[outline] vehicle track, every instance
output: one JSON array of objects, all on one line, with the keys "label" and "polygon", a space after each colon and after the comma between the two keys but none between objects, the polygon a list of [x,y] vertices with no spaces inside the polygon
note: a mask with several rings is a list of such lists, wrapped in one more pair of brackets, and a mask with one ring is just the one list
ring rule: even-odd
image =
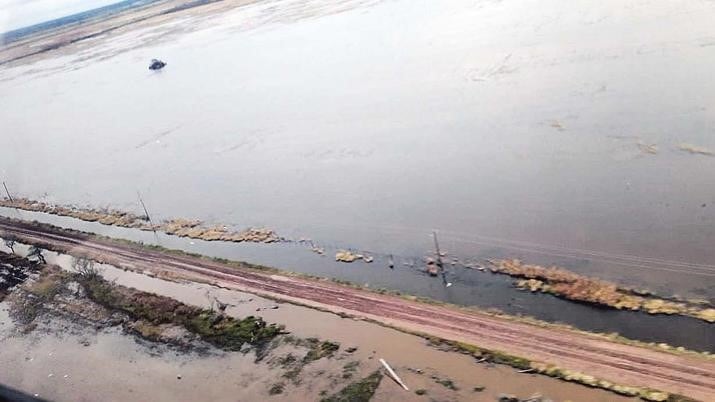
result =
[{"label": "vehicle track", "polygon": [[504,351],[511,354],[581,372],[616,383],[657,389],[681,394],[707,401],[715,401],[715,362],[704,358],[672,354],[649,349],[612,342],[602,338],[560,328],[546,328],[459,308],[427,304],[340,285],[330,282],[263,273],[255,270],[237,268],[206,259],[151,250],[128,244],[95,238],[83,233],[0,218],[0,236],[11,235],[23,242],[41,245],[70,254],[89,256],[96,260],[121,267],[150,272],[167,271],[190,279],[207,280],[262,295],[334,311],[341,311],[407,330],[422,332],[442,338],[464,342],[485,348]]}]

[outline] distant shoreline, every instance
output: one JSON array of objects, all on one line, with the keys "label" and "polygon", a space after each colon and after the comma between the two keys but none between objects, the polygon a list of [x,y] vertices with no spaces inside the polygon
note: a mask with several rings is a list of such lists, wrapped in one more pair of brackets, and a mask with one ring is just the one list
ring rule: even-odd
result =
[{"label": "distant shoreline", "polygon": [[149,20],[154,18],[188,10],[202,6],[221,3],[231,7],[237,7],[255,2],[255,0],[126,0],[115,4],[31,26],[0,34],[0,65],[26,61],[26,59],[85,40],[108,34],[116,30]]},{"label": "distant shoreline", "polygon": [[41,34],[56,29],[77,25],[94,20],[105,18],[121,12],[148,5],[162,0],[125,0],[112,4],[85,11],[27,26],[0,33],[0,44],[8,45],[36,34]]}]

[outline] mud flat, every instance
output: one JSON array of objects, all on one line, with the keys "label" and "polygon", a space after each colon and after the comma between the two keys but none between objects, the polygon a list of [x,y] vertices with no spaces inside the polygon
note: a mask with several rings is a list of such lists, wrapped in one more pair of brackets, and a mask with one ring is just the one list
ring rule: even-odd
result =
[{"label": "mud flat", "polygon": [[525,278],[516,283],[517,287],[535,292],[541,292],[555,295],[570,300],[619,309],[636,311],[641,310],[651,314],[683,315],[706,321],[711,323],[715,322],[715,310],[709,302],[704,300],[682,300],[673,298],[669,299],[659,297],[647,291],[623,287],[614,283],[578,274],[560,267],[545,267],[537,265],[524,264],[519,259],[505,259],[492,262],[491,271],[519,278]]},{"label": "mud flat", "polygon": [[[512,395],[515,400],[577,400],[624,401],[628,398],[540,376],[521,374],[506,366],[480,363],[468,355],[429,345],[423,339],[363,321],[349,319],[303,307],[280,303],[250,294],[203,284],[171,282],[45,251],[48,265],[34,263],[38,270],[0,306],[0,337],[3,341],[0,360],[5,365],[12,364],[17,370],[0,372],[0,381],[27,393],[58,401],[83,399],[102,392],[103,400],[151,399],[156,400],[233,400],[237,397],[256,400],[393,401],[449,400],[494,401],[500,396]],[[405,391],[383,373],[377,358],[385,358],[413,390]],[[276,329],[249,336],[257,328]],[[230,327],[243,329],[235,333],[225,331]],[[189,317],[201,325],[186,324]],[[227,307],[217,309],[216,299]],[[265,320],[281,325],[264,324]]]}]

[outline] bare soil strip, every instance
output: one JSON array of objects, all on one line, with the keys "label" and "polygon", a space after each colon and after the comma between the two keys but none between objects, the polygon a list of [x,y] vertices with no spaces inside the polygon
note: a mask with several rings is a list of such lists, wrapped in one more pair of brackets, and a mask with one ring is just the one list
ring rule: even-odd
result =
[{"label": "bare soil strip", "polygon": [[133,245],[98,239],[83,233],[52,228],[0,218],[0,236],[13,236],[21,241],[76,255],[86,255],[96,260],[126,268],[179,277],[207,280],[257,294],[315,307],[371,319],[387,325],[492,349],[588,374],[612,382],[682,394],[705,401],[715,401],[715,361],[695,356],[671,354],[633,346],[615,343],[599,338],[558,328],[544,328],[483,314],[476,311],[421,303],[394,296],[378,294],[333,283],[239,269],[225,264],[200,258],[151,250]]}]

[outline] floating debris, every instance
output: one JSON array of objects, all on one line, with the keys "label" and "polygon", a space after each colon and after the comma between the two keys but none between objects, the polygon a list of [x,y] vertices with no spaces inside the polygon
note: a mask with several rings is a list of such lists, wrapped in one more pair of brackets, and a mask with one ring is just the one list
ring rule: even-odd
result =
[{"label": "floating debris", "polygon": [[636,144],[641,152],[647,154],[652,154],[654,155],[658,153],[658,148],[657,144],[649,144],[645,143],[642,141],[638,141],[637,144]]},{"label": "floating debris", "polygon": [[677,148],[681,150],[692,154],[696,154],[710,156],[715,156],[715,152],[707,148],[687,143],[681,143]]},{"label": "floating debris", "polygon": [[311,246],[311,251],[320,255],[324,255],[325,253],[325,252],[324,248],[321,248],[314,246],[312,248]]},{"label": "floating debris", "polygon": [[384,359],[380,358],[379,360],[382,365],[383,365],[390,375],[405,391],[409,391],[408,387],[405,384],[402,380],[394,371],[391,367]]},{"label": "floating debris", "polygon": [[373,262],[373,257],[369,256],[366,256],[362,254],[353,253],[350,251],[343,250],[339,250],[336,254],[335,259],[339,262],[351,263],[357,260],[362,260],[367,263]]},{"label": "floating debris", "polygon": [[565,128],[560,121],[556,120],[552,120],[550,123],[550,125],[551,127],[556,129],[559,131],[564,131],[565,129]]},{"label": "floating debris", "polygon": [[431,276],[436,277],[439,273],[439,269],[437,264],[434,259],[430,258],[432,257],[427,257],[426,259],[426,263],[427,267],[426,268],[426,272]]},{"label": "floating debris", "polygon": [[159,70],[163,68],[168,64],[158,59],[152,59],[149,68],[151,70]]},{"label": "floating debris", "polygon": [[357,255],[352,253],[349,251],[342,251],[342,250],[337,252],[335,257],[336,261],[341,262],[351,263],[358,259]]}]

